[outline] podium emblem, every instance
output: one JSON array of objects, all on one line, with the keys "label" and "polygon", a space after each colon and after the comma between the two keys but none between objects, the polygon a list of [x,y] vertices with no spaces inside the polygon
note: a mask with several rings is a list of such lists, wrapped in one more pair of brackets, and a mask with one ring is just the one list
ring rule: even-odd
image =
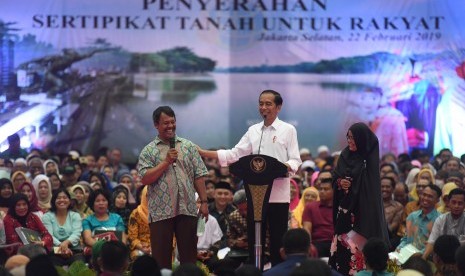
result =
[{"label": "podium emblem", "polygon": [[256,173],[260,173],[264,171],[266,168],[266,163],[265,159],[259,156],[255,157],[251,160],[250,165],[251,170]]}]

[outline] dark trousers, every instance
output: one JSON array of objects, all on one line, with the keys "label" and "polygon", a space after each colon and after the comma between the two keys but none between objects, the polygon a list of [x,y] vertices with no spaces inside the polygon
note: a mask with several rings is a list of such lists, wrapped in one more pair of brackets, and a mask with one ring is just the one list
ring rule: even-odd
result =
[{"label": "dark trousers", "polygon": [[153,258],[156,260],[160,268],[172,269],[173,239],[173,235],[175,236],[179,254],[179,260],[181,264],[186,263],[196,263],[197,253],[197,237],[196,233],[197,221],[197,217],[183,215],[179,215],[173,218],[155,222],[149,223],[150,231],[150,237],[152,253]]},{"label": "dark trousers", "polygon": [[313,242],[313,244],[317,250],[318,252],[318,256],[319,258],[324,257],[330,257],[330,250],[331,242],[333,241],[321,241],[317,242]]},{"label": "dark trousers", "polygon": [[[270,242],[270,260],[273,267],[283,261],[280,255],[280,249],[282,246],[282,239],[288,228],[289,210],[289,203],[269,203],[267,213],[265,220],[262,224],[261,238],[262,250],[262,260],[264,255],[263,251],[265,247],[265,243],[267,228],[269,228]],[[248,246],[250,262],[253,263],[255,262],[254,254],[255,250],[255,224],[250,225],[249,219],[247,221]],[[262,262],[262,266],[265,264]]]}]

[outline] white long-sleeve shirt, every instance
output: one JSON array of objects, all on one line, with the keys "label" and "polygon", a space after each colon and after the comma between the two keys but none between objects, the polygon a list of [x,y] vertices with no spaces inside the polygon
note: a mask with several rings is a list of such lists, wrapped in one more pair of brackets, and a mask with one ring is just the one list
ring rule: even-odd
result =
[{"label": "white long-sleeve shirt", "polygon": [[[302,162],[300,158],[297,134],[295,127],[276,118],[274,122],[268,127],[264,126],[264,122],[259,123],[251,126],[234,148],[227,150],[218,150],[218,158],[221,166],[226,166],[239,160],[241,157],[252,154],[261,154],[270,156],[275,158],[279,161],[288,164],[292,170],[292,174],[296,172]],[[269,202],[274,203],[290,203],[290,181],[287,176],[286,178],[276,178],[273,183]],[[262,136],[263,129],[263,138]]]},{"label": "white long-sleeve shirt", "polygon": [[206,250],[210,248],[213,244],[221,239],[223,235],[222,231],[215,217],[208,215],[208,220],[205,225],[205,231],[202,235],[198,237],[197,249],[200,250]]}]

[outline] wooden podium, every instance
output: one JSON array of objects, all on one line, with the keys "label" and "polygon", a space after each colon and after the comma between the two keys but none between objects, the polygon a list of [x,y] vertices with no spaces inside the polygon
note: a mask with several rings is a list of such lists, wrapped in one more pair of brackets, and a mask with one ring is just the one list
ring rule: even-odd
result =
[{"label": "wooden podium", "polygon": [[274,179],[281,177],[287,177],[287,167],[275,158],[265,155],[254,154],[242,157],[236,162],[230,165],[230,172],[237,176],[243,180],[247,199],[247,227],[255,226],[255,237],[254,254],[256,267],[262,269],[262,239],[261,226],[267,214],[269,197]]}]

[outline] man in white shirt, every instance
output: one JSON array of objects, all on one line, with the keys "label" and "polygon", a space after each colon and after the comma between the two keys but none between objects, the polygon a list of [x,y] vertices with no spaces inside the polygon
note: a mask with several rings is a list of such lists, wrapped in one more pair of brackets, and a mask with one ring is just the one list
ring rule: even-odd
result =
[{"label": "man in white shirt", "polygon": [[[213,216],[209,214],[208,216],[208,220],[205,222],[204,218],[199,218],[197,229],[197,235],[198,239],[197,244],[197,259],[206,264],[210,269],[213,262],[217,261],[216,253],[218,252],[219,246],[220,241],[223,236],[223,233],[217,221]],[[197,209],[201,207],[201,200],[197,193],[195,193]],[[200,224],[204,223],[203,228]],[[204,222],[199,221],[204,219]]]},{"label": "man in white shirt", "polygon": [[[260,93],[259,102],[259,112],[264,121],[251,126],[234,148],[227,150],[210,151],[199,148],[199,152],[202,157],[218,159],[221,166],[226,166],[237,161],[242,157],[252,154],[261,154],[270,156],[275,158],[286,165],[290,174],[294,174],[298,169],[302,162],[300,158],[297,134],[295,127],[279,119],[278,114],[282,108],[283,100],[281,96],[278,92],[271,90],[266,90]],[[265,228],[269,226],[270,240],[270,252],[272,266],[282,262],[279,252],[281,245],[283,236],[287,231],[290,194],[290,180],[288,176],[284,178],[276,178],[273,183],[267,213],[272,215],[267,217],[262,226],[262,233],[267,233]],[[254,227],[248,226],[249,232],[248,236],[249,248],[254,248]],[[262,235],[263,240],[266,235]]]}]

